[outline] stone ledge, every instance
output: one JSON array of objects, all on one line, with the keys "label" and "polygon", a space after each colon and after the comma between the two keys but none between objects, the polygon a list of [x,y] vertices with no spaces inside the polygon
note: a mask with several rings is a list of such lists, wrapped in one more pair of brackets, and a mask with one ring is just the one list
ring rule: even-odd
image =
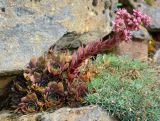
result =
[{"label": "stone ledge", "polygon": [[90,106],[89,106],[77,108],[70,108],[66,107],[59,109],[54,112],[52,111],[48,112],[44,112],[32,114],[30,114],[19,116],[15,114],[13,114],[8,111],[4,111],[0,113],[0,121],[113,121],[105,111],[101,108],[97,106],[92,106],[94,105]]}]

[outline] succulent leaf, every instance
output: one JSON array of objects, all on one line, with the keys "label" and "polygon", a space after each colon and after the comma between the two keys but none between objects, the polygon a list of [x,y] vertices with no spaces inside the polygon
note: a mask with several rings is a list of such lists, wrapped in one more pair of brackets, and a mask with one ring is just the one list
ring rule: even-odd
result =
[{"label": "succulent leaf", "polygon": [[39,107],[37,103],[38,101],[38,99],[35,93],[32,93],[25,96],[26,97],[21,98],[21,103],[19,105],[20,108],[23,113],[30,113],[37,112],[39,109]]}]

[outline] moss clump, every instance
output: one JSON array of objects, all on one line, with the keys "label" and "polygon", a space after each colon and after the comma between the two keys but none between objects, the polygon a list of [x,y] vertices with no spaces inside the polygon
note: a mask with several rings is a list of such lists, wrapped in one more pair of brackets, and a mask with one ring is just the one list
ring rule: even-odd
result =
[{"label": "moss clump", "polygon": [[[99,55],[96,61],[100,64],[96,64],[99,68],[102,63],[107,62],[110,64],[106,66],[101,67],[103,68],[101,73],[94,78],[93,79],[89,85],[89,87],[90,93],[87,95],[86,100],[89,104],[98,104],[109,112],[110,115],[120,120],[121,121],[158,121],[158,119],[160,115],[160,85],[158,86],[156,79],[156,72],[150,67],[145,63],[143,63],[137,60],[132,60],[127,57],[118,57],[111,55]],[[92,88],[96,88],[96,93],[92,93]]]}]

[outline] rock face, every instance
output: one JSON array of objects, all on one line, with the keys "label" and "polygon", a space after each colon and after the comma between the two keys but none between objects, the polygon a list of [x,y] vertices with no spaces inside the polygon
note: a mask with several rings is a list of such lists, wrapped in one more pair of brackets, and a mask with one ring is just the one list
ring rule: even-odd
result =
[{"label": "rock face", "polygon": [[141,27],[141,30],[137,31],[132,31],[133,38],[131,39],[134,41],[127,42],[129,43],[123,42],[116,48],[116,49],[115,53],[119,55],[127,55],[134,59],[147,60],[148,58],[148,43],[151,38],[151,37],[147,30],[143,27]]},{"label": "rock face", "polygon": [[160,49],[158,50],[157,50],[154,56],[154,60],[157,65],[160,66]]},{"label": "rock face", "polygon": [[33,114],[24,115],[19,117],[17,116],[12,116],[14,115],[8,112],[1,112],[0,115],[0,121],[113,121],[108,115],[108,114],[99,107],[97,106],[87,106],[89,107],[73,108],[62,108],[53,112],[45,112]]},{"label": "rock face", "polygon": [[[106,35],[110,32],[112,28],[112,24],[111,22],[113,14],[113,11],[116,5],[117,0],[86,0],[41,0],[0,0],[0,53],[1,51],[0,58],[0,76],[6,75],[8,77],[7,73],[13,74],[10,72],[22,70],[29,61],[33,56],[39,56],[43,54],[52,45],[60,39],[64,40],[63,39],[67,34],[73,32],[77,34],[72,35],[72,38],[78,35],[79,39],[77,41],[76,48],[79,44],[79,40],[81,43],[85,43],[89,40],[95,40]],[[4,86],[0,87],[0,88],[4,88]],[[1,84],[1,78],[0,81]]]},{"label": "rock face", "polygon": [[[112,26],[111,25],[111,17],[112,2],[109,0],[101,0],[103,1],[91,0],[88,1],[84,0],[60,0],[62,1],[55,0],[51,0],[45,1],[41,0],[37,1],[33,0],[27,0],[23,1],[15,0],[0,0],[0,6],[1,10],[0,13],[1,17],[0,18],[0,49],[1,53],[0,60],[0,72],[4,71],[17,70],[21,70],[28,62],[32,56],[39,56],[58,40],[63,37],[64,33],[76,31],[74,32],[79,33],[91,32],[95,31],[98,33],[94,39],[101,37],[107,34],[111,31]],[[91,39],[91,37],[85,39]],[[96,3],[93,1],[97,1]]]},{"label": "rock face", "polygon": [[[68,49],[73,50],[71,49],[76,49],[81,46],[84,45],[85,45],[89,42],[90,42],[94,41],[98,39],[98,40],[102,37],[100,37],[98,32],[89,32],[81,34],[78,34],[74,32],[70,32],[72,33],[69,33],[60,39],[58,39],[60,40],[56,42],[54,47],[59,50],[62,49]],[[99,36],[99,38],[96,37]],[[89,41],[88,39],[89,37]]]},{"label": "rock face", "polygon": [[127,43],[125,42],[123,42],[116,48],[115,53],[122,56],[125,55],[126,55],[134,59],[145,60],[149,59],[148,58],[148,42],[146,41],[131,41]]},{"label": "rock face", "polygon": [[150,32],[157,32],[158,31],[159,33],[160,29],[160,21],[159,23],[160,17],[160,8],[158,7],[151,7],[147,5],[143,4],[142,4],[140,8],[143,12],[150,16],[152,20],[151,23],[151,24],[148,29]]},{"label": "rock face", "polygon": [[136,40],[141,41],[147,41],[151,40],[151,37],[148,31],[143,27],[141,27],[141,30],[137,31],[132,31],[133,39],[134,41],[138,41]]}]

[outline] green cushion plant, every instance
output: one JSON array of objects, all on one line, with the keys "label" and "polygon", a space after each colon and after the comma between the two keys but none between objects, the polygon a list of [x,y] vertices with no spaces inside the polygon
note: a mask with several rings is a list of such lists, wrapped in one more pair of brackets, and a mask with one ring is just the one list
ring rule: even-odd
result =
[{"label": "green cushion plant", "polygon": [[[158,118],[160,118],[160,84],[158,84],[157,80],[156,71],[145,63],[141,62],[137,60],[132,60],[128,57],[117,57],[113,55],[99,55],[96,60],[99,65],[97,64],[96,63],[97,67],[101,67],[102,63],[108,61],[110,65],[103,66],[101,73],[94,77],[88,87],[89,87],[90,92],[86,97],[86,101],[90,104],[95,104],[99,105],[105,109],[106,109],[109,114],[114,117],[115,117],[121,121],[158,121]],[[92,88],[96,88],[96,93],[92,93]]]}]

